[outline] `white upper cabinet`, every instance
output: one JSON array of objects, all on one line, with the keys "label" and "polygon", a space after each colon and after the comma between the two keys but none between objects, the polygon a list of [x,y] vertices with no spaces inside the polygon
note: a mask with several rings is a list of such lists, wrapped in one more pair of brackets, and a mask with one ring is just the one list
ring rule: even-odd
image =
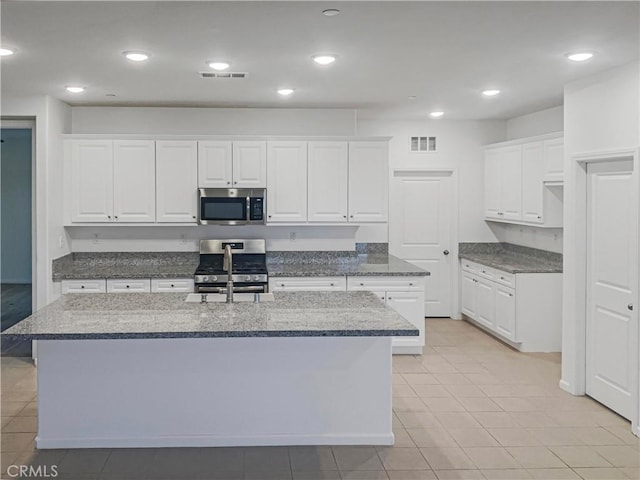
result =
[{"label": "white upper cabinet", "polygon": [[544,171],[544,182],[563,182],[564,178],[564,141],[563,137],[554,139],[543,141]]},{"label": "white upper cabinet", "polygon": [[198,171],[198,145],[196,141],[156,141],[156,221],[160,223],[195,223],[197,219],[197,193]]},{"label": "white upper cabinet", "polygon": [[113,142],[100,140],[79,140],[70,142],[70,171],[67,177],[69,181],[71,222],[108,222],[113,220]]},{"label": "white upper cabinet", "polygon": [[198,187],[203,188],[231,188],[233,179],[232,169],[233,165],[232,148],[232,141],[200,141],[197,145],[197,151]]},{"label": "white upper cabinet", "polygon": [[499,219],[501,218],[501,200],[502,184],[501,163],[502,155],[500,151],[495,149],[485,151],[484,180],[485,187],[484,192],[485,217]]},{"label": "white upper cabinet", "polygon": [[266,141],[233,141],[233,179],[232,184],[233,188],[265,188],[267,185],[267,166]]},{"label": "white upper cabinet", "polygon": [[502,161],[501,165],[502,177],[501,203],[503,216],[505,220],[522,220],[522,175],[521,146],[505,148],[502,153]]},{"label": "white upper cabinet", "polygon": [[532,142],[522,145],[522,220],[526,222],[535,223],[543,223],[543,209],[544,205],[543,196],[543,142]]},{"label": "white upper cabinet", "polygon": [[349,141],[349,163],[348,180],[349,188],[348,214],[350,222],[386,222],[388,218],[388,185],[389,181],[388,158],[388,147],[387,142]]},{"label": "white upper cabinet", "polygon": [[155,142],[143,140],[113,141],[113,175],[114,221],[119,222],[155,222]]},{"label": "white upper cabinet", "polygon": [[275,141],[268,143],[267,152],[267,176],[268,180],[267,195],[267,222],[305,222],[307,218],[307,141]]},{"label": "white upper cabinet", "polygon": [[308,221],[313,222],[347,222],[348,206],[348,143],[344,141],[309,141],[308,146]]}]

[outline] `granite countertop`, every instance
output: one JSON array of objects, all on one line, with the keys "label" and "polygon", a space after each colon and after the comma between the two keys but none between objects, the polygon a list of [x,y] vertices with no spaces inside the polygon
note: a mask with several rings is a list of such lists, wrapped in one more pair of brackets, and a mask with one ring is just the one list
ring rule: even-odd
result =
[{"label": "granite countertop", "polygon": [[302,277],[325,276],[428,276],[431,273],[392,255],[382,254],[377,255],[360,255],[353,257],[349,257],[343,262],[326,263],[310,262],[268,262],[269,277]]},{"label": "granite countertop", "polygon": [[490,267],[510,273],[559,273],[563,272],[562,254],[505,243],[461,243],[459,247],[459,257]]},{"label": "granite countertop", "polygon": [[171,293],[153,294],[67,294],[2,333],[2,337],[30,339],[108,339],[248,337],[385,336],[418,336],[418,330],[400,315],[385,305],[371,292],[283,292],[274,294],[275,302],[217,303],[185,303],[186,294]]}]

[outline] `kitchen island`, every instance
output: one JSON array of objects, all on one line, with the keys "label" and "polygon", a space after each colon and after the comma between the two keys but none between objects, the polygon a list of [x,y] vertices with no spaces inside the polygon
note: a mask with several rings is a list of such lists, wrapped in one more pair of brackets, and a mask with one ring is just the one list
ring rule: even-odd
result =
[{"label": "kitchen island", "polygon": [[6,331],[2,335],[38,340],[38,448],[287,445],[393,445],[391,398],[391,336],[419,334],[411,324],[368,292],[276,293],[274,302],[222,304],[185,303],[186,294],[96,294],[66,295]]}]

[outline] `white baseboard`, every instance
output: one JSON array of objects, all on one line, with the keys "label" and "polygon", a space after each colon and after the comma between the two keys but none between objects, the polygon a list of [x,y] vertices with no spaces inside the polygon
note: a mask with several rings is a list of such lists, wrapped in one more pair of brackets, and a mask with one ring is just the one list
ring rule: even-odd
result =
[{"label": "white baseboard", "polygon": [[577,395],[573,392],[573,390],[570,384],[566,381],[561,379],[559,382],[559,388],[573,395]]}]

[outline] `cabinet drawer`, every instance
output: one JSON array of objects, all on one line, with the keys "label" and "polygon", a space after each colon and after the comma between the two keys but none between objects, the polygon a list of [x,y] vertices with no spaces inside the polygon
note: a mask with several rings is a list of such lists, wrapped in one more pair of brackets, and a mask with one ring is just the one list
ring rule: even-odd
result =
[{"label": "cabinet drawer", "polygon": [[420,291],[424,290],[424,277],[405,277],[401,276],[387,277],[348,276],[347,279],[347,290],[352,291]]},{"label": "cabinet drawer", "polygon": [[95,279],[93,280],[62,280],[61,285],[61,294],[74,293],[106,293],[106,279]]},{"label": "cabinet drawer", "polygon": [[461,267],[463,271],[467,271],[473,273],[477,273],[477,272],[480,267],[480,265],[476,263],[469,260],[463,258],[462,260],[461,258]]},{"label": "cabinet drawer", "polygon": [[174,292],[187,292],[192,293],[194,290],[194,283],[193,279],[183,279],[151,279],[151,292],[155,293]]},{"label": "cabinet drawer", "polygon": [[498,270],[493,270],[494,280],[498,283],[511,288],[515,288],[515,275],[511,273],[505,272]]},{"label": "cabinet drawer", "polygon": [[107,279],[106,283],[107,289],[107,293],[148,293],[151,291],[150,284],[150,279]]},{"label": "cabinet drawer", "polygon": [[271,278],[269,281],[269,289],[271,292],[280,291],[346,291],[346,280],[344,276],[337,276],[335,277],[303,277]]}]

